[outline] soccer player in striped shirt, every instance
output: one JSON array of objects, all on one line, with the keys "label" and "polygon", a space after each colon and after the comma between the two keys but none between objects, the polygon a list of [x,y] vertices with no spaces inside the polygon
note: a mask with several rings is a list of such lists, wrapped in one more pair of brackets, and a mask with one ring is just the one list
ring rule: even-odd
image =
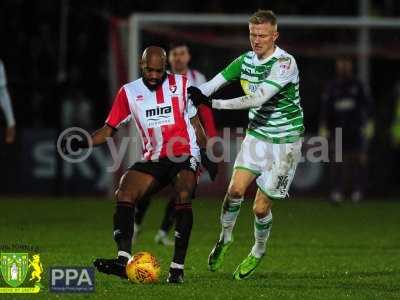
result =
[{"label": "soccer player in striped shirt", "polygon": [[[249,124],[245,138],[235,162],[234,170],[223,205],[221,216],[222,229],[218,241],[210,253],[208,262],[210,271],[215,271],[220,268],[223,262],[224,256],[233,242],[232,232],[245,193],[250,184],[255,180],[258,187],[254,202],[253,211],[255,216],[254,223],[254,232],[255,242],[249,254],[239,265],[234,273],[234,278],[238,280],[246,278],[252,274],[264,256],[272,222],[271,206],[273,200],[285,198],[288,194],[288,190],[294,176],[296,167],[301,157],[302,136],[304,131],[303,120],[303,111],[300,104],[299,87],[299,72],[294,57],[275,44],[278,37],[277,22],[274,12],[261,10],[249,18],[249,36],[252,50],[241,55],[210,81],[202,85],[197,89],[192,87],[188,90],[194,104],[207,103],[215,109],[249,109]],[[225,84],[238,79],[246,96],[225,100],[210,100],[209,96]]]},{"label": "soccer player in striped shirt", "polygon": [[[171,184],[176,195],[175,200],[176,221],[175,230],[175,245],[173,258],[171,263],[167,283],[182,283],[185,259],[192,227],[193,219],[191,200],[197,183],[197,175],[199,161],[206,168],[213,164],[207,157],[205,149],[199,149],[206,146],[206,138],[195,108],[187,96],[187,88],[190,84],[185,76],[166,73],[166,54],[163,48],[152,46],[145,49],[143,53],[141,67],[144,76],[124,85],[118,92],[104,126],[92,134],[92,146],[104,144],[107,140],[121,124],[131,121],[135,124],[140,134],[140,141],[142,145],[142,159],[136,163],[122,176],[116,194],[116,205],[113,220],[113,234],[118,250],[116,259],[108,259],[100,258],[95,260],[94,264],[98,271],[126,278],[125,266],[131,257],[132,239],[134,231],[134,206],[148,195],[152,195],[167,185]],[[64,154],[68,154],[70,148],[74,151],[80,148],[88,148],[89,142],[75,139],[69,140],[66,136],[61,143]]]},{"label": "soccer player in striped shirt", "polygon": [[[206,82],[205,76],[197,70],[189,68],[191,57],[188,45],[182,41],[175,41],[170,44],[168,59],[170,66],[170,72],[174,74],[178,74],[186,76],[189,81],[192,85],[197,87]],[[154,239],[156,243],[168,246],[174,245],[172,241],[168,238],[168,233],[175,220],[174,197],[171,197],[166,207],[160,228],[157,233]],[[211,107],[204,105],[200,105],[198,108],[198,115],[207,137],[210,138],[215,137],[217,134],[213,113]],[[135,209],[135,232],[134,239],[136,239],[141,227],[142,222],[150,203],[150,199],[144,199],[143,201],[139,202]]]}]

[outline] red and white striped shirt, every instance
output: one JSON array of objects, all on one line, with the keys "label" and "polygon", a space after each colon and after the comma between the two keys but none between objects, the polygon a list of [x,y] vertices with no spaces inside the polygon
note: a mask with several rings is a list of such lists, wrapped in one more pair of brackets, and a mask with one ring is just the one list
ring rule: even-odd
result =
[{"label": "red and white striped shirt", "polygon": [[124,85],[119,91],[116,97],[106,122],[111,127],[118,128],[121,124],[129,121],[133,118],[136,126],[141,136],[142,150],[142,160],[155,160],[165,157],[177,157],[187,155],[191,155],[199,159],[199,148],[196,141],[195,131],[191,124],[190,119],[196,115],[197,111],[191,102],[187,97],[187,89],[189,82],[185,76],[172,74],[168,74],[166,79],[154,92],[148,89],[141,78]]},{"label": "red and white striped shirt", "polygon": [[[206,134],[209,138],[217,136],[217,132],[215,123],[214,118],[213,112],[211,108],[205,105],[201,105],[197,108],[198,110],[198,115]],[[189,69],[186,75],[188,79],[191,83],[194,86],[199,87],[199,86],[207,81],[204,75],[198,71],[194,69]]]},{"label": "red and white striped shirt", "polygon": [[[197,108],[198,112],[198,115],[206,134],[209,138],[217,136],[217,131],[216,127],[213,113],[211,108],[205,105],[201,105]],[[188,69],[185,75],[193,86],[198,87],[207,81],[205,76],[200,72],[194,69]]]}]

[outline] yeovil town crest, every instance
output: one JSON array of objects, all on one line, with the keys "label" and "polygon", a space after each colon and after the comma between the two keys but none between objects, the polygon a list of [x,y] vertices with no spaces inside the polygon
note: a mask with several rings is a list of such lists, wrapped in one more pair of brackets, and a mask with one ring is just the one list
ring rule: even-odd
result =
[{"label": "yeovil town crest", "polygon": [[[9,287],[0,287],[0,293],[36,293],[40,291],[41,285],[40,283],[41,279],[41,275],[43,272],[43,268],[41,263],[39,254],[32,255],[32,259],[29,259],[29,253],[0,253],[1,274],[3,279]],[[30,269],[31,269],[31,276],[25,285],[24,283]],[[21,288],[20,286],[24,284]]]}]

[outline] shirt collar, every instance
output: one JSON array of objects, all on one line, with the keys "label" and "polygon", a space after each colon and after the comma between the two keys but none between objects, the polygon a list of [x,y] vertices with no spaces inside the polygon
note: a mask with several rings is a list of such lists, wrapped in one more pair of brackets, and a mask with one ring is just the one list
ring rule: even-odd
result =
[{"label": "shirt collar", "polygon": [[256,65],[259,65],[264,64],[272,58],[275,57],[279,57],[283,50],[276,45],[275,44],[275,49],[273,53],[268,57],[261,60],[258,59],[257,55],[254,55],[254,61]]},{"label": "shirt collar", "polygon": [[142,76],[142,81],[145,86],[152,92],[154,92],[159,87],[163,84],[167,77],[168,74],[169,73],[165,72],[162,78],[162,81],[157,86],[153,86],[147,83],[147,82]]}]

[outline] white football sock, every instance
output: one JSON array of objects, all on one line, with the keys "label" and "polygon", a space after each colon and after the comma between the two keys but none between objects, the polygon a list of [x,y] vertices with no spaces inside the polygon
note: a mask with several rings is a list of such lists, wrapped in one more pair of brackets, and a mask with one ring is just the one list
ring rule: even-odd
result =
[{"label": "white football sock", "polygon": [[129,259],[131,258],[131,254],[127,252],[123,251],[118,251],[117,256],[120,257],[120,256],[125,257]]},{"label": "white football sock", "polygon": [[227,197],[227,202],[221,213],[220,222],[221,220],[222,230],[220,236],[220,240],[226,243],[232,240],[232,232],[238,215],[240,211],[241,204],[243,200],[243,197],[241,198],[234,199]]},{"label": "white football sock", "polygon": [[170,268],[176,269],[180,269],[182,270],[184,269],[184,265],[182,264],[178,264],[174,262],[171,262]]},{"label": "white football sock", "polygon": [[265,252],[266,248],[266,244],[271,230],[272,222],[272,213],[271,211],[268,215],[260,219],[258,219],[255,215],[254,226],[254,232],[255,242],[252,248],[251,252],[255,257],[259,258],[263,256]]}]

